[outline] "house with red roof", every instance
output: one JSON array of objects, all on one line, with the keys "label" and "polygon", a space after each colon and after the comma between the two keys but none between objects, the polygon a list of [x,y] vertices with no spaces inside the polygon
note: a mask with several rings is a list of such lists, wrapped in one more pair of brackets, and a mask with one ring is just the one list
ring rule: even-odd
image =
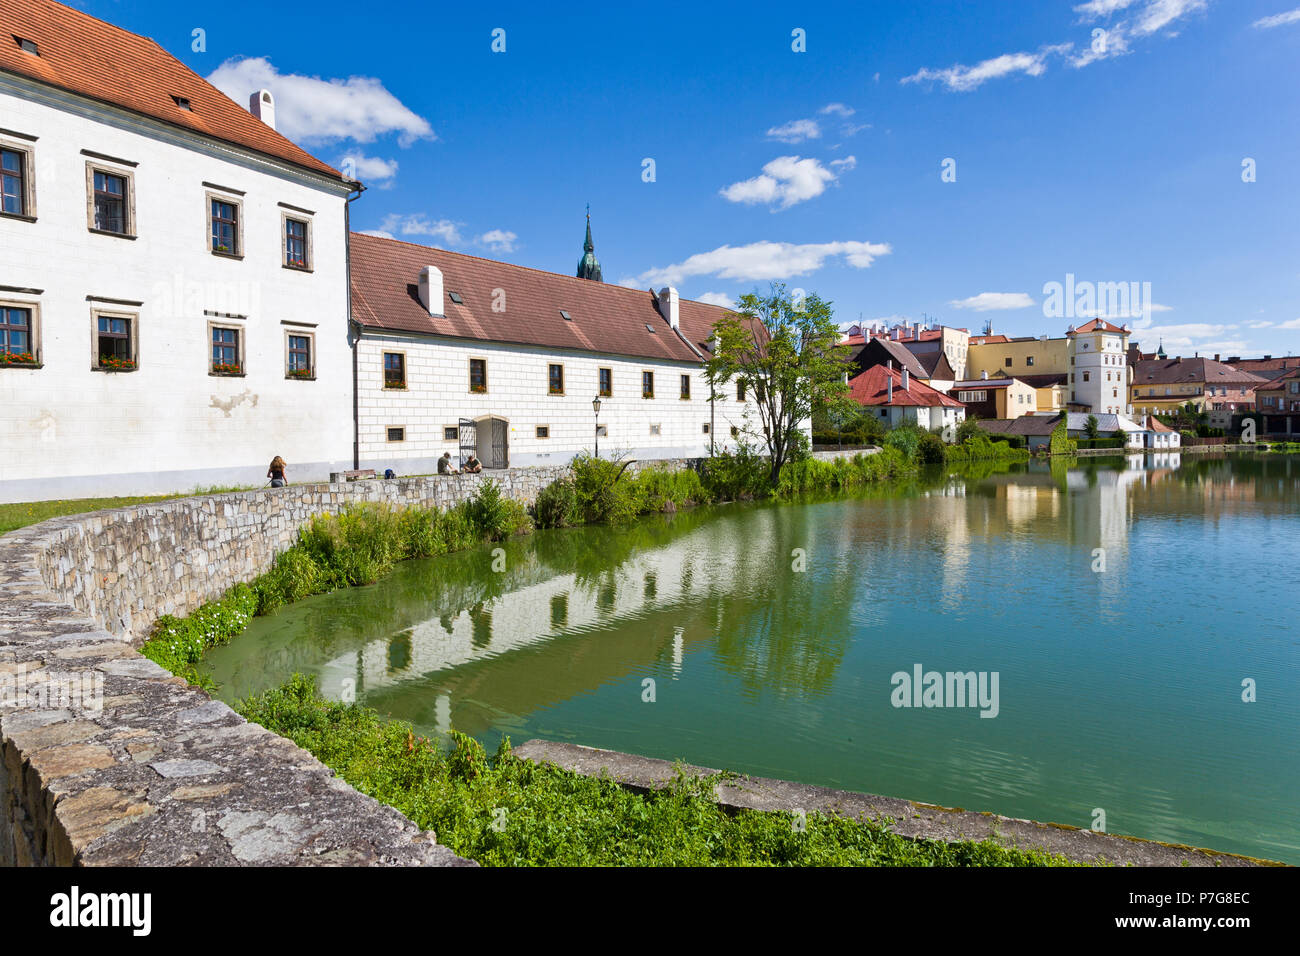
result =
[{"label": "house with red roof", "polygon": [[885,426],[891,428],[911,423],[930,431],[940,431],[958,425],[965,417],[965,407],[962,403],[916,379],[907,368],[897,369],[887,365],[873,365],[849,381],[851,399],[865,408]]},{"label": "house with red roof", "polygon": [[672,286],[654,292],[601,282],[589,221],[577,275],[567,276],[358,232],[351,235],[352,316],[357,342],[358,447],[361,467],[417,474],[436,471],[438,459],[448,452],[458,466],[473,452],[487,468],[568,463],[578,453],[622,454],[640,460],[697,457],[735,447],[742,434],[752,441],[760,429],[753,396],[733,382],[722,396],[712,396],[704,372],[714,325],[729,310],[682,298]]},{"label": "house with red roof", "polygon": [[0,502],[186,490],[195,486],[263,484],[270,459],[284,457],[291,480],[321,478],[352,463],[352,363],[347,337],[347,201],[361,186],[277,132],[273,91],[251,89],[241,104],[230,99],[154,42],[52,0],[8,0],[0,6],[0,470]]}]

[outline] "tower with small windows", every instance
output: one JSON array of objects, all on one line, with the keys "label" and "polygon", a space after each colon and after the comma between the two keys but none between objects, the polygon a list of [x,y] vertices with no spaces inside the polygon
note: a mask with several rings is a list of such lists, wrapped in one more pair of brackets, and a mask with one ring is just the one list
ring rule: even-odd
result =
[{"label": "tower with small windows", "polygon": [[1085,407],[1094,414],[1112,414],[1128,416],[1130,412],[1129,395],[1130,369],[1127,363],[1127,352],[1130,330],[1126,327],[1116,326],[1101,319],[1094,319],[1076,328],[1071,326],[1066,333],[1069,364],[1069,379],[1070,403]]}]

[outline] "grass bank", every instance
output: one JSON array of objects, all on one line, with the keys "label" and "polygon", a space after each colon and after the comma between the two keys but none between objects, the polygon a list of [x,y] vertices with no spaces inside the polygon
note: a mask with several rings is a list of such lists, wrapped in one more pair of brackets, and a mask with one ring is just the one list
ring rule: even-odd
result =
[{"label": "grass bank", "polygon": [[15,530],[53,518],[102,510],[152,503],[186,497],[227,492],[253,490],[245,487],[214,487],[197,489],[188,492],[154,496],[139,496],[54,500],[0,504],[0,534]]},{"label": "grass bank", "polygon": [[248,719],[303,746],[355,788],[399,810],[456,853],[489,866],[1062,866],[1075,864],[1044,852],[1009,849],[992,842],[911,841],[892,832],[884,824],[809,814],[802,829],[788,813],[722,810],[711,798],[712,780],[682,778],[671,788],[641,796],[607,779],[595,779],[513,757],[506,740],[491,758],[474,739],[453,732],[454,747],[446,753],[402,721],[386,722],[370,709],[323,700],[310,679],[297,675],[283,686],[240,702],[239,711]]}]

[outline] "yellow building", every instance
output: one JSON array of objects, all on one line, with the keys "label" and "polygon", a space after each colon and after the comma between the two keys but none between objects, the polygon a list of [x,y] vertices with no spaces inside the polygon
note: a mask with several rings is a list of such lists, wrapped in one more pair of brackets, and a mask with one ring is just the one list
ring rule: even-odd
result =
[{"label": "yellow building", "polygon": [[978,379],[986,373],[991,378],[998,374],[1020,377],[1026,375],[1069,374],[1070,369],[1067,338],[1031,337],[980,336],[972,338],[967,350],[966,375],[968,380]]}]

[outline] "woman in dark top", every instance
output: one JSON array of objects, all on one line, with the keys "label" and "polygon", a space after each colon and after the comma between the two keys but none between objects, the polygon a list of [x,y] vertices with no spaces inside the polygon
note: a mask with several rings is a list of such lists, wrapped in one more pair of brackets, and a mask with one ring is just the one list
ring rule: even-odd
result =
[{"label": "woman in dark top", "polygon": [[267,477],[271,479],[271,487],[282,487],[286,485],[286,463],[283,458],[277,455],[271,462],[268,470]]}]

